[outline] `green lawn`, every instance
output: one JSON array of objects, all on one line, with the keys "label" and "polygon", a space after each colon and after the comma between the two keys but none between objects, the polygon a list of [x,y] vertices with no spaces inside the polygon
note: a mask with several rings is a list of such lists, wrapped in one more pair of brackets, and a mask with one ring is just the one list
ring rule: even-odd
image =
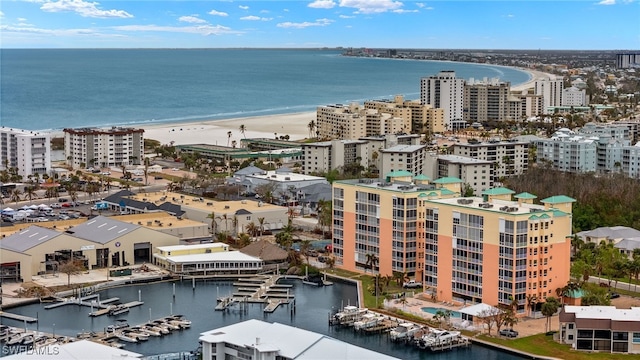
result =
[{"label": "green lawn", "polygon": [[597,359],[609,360],[624,359],[630,359],[632,355],[604,353],[588,353],[572,350],[569,345],[561,344],[553,340],[552,335],[540,334],[531,336],[519,338],[511,340],[491,337],[484,335],[478,336],[479,339],[537,355],[553,357],[566,360]]}]

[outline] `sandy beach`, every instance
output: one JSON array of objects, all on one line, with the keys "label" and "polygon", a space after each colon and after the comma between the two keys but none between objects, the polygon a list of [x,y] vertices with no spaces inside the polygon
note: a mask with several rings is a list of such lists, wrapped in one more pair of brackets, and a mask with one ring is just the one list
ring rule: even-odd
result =
[{"label": "sandy beach", "polygon": [[[181,123],[167,123],[155,125],[145,125],[145,138],[159,141],[163,144],[183,145],[188,144],[205,144],[231,146],[235,140],[237,145],[240,146],[240,140],[244,138],[273,138],[289,134],[289,140],[299,140],[309,137],[308,123],[316,120],[316,112],[311,112],[271,115],[221,120],[210,120]],[[519,68],[519,70],[527,72],[531,75],[529,81],[512,87],[511,91],[523,91],[533,87],[535,81],[542,79],[549,78],[550,74],[528,69]],[[240,132],[240,125],[246,126],[244,134]],[[230,130],[231,137],[227,136]]]},{"label": "sandy beach", "polygon": [[[173,145],[194,144],[205,144],[231,146],[232,142],[236,140],[238,148],[242,138],[272,138],[288,135],[290,140],[299,140],[309,136],[308,122],[316,120],[316,112],[299,113],[272,115],[222,120],[217,120],[167,124],[145,127],[145,138],[157,140],[164,144],[169,144],[173,141]],[[246,126],[244,134],[240,132],[240,125]],[[227,135],[231,130],[231,138]]]}]

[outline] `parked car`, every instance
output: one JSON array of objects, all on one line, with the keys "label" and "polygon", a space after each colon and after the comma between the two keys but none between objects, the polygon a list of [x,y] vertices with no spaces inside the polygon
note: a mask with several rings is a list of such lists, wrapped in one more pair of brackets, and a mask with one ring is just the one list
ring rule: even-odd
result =
[{"label": "parked car", "polygon": [[502,329],[504,330],[500,330],[499,334],[502,336],[514,338],[518,336],[518,332],[512,329]]},{"label": "parked car", "polygon": [[62,205],[58,203],[54,203],[50,205],[48,205],[52,208],[61,208],[62,206]]},{"label": "parked car", "polygon": [[67,202],[66,202],[62,204],[62,207],[67,208],[74,206],[71,204],[73,203]]},{"label": "parked car", "polygon": [[409,280],[409,281],[404,283],[403,286],[405,288],[417,288],[422,287],[422,283],[414,280]]},{"label": "parked car", "polygon": [[60,198],[59,197],[58,202],[63,203],[68,201],[68,199],[64,198]]},{"label": "parked car", "polygon": [[104,172],[102,172],[102,175],[107,176],[111,175],[112,174],[108,171]]},{"label": "parked car", "polygon": [[610,293],[610,299],[612,299],[619,298],[620,296],[620,294],[615,292],[611,292],[613,293]]}]

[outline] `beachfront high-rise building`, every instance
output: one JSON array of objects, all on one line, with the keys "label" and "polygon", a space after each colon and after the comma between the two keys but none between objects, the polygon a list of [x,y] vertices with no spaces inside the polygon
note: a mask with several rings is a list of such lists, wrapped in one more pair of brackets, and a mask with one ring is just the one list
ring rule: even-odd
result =
[{"label": "beachfront high-rise building", "polygon": [[144,152],[144,148],[143,129],[116,127],[104,129],[92,128],[70,129],[64,129],[65,139],[65,155],[67,159],[67,163],[75,168],[82,167],[106,167],[128,165],[138,165],[143,162]]},{"label": "beachfront high-rise building", "polygon": [[317,113],[316,125],[319,137],[333,139],[357,139],[361,137],[410,132],[411,126],[411,118],[407,111],[402,111],[396,112],[404,116],[396,116],[392,113],[379,111],[375,109],[366,109],[356,103],[345,106],[341,104],[322,106],[317,108]]},{"label": "beachfront high-rise building", "polygon": [[546,114],[548,108],[553,107],[561,106],[562,102],[563,83],[563,79],[558,77],[552,77],[552,78],[537,80],[534,84],[534,91],[536,95],[541,95],[543,99],[543,110]]},{"label": "beachfront high-rise building", "polygon": [[[425,284],[425,290],[441,301],[456,301],[462,303],[510,304],[513,298],[518,301],[518,313],[525,313],[527,295],[535,295],[540,302],[549,296],[555,296],[555,289],[564,286],[569,279],[570,236],[572,232],[572,204],[575,200],[563,195],[542,199],[540,205],[532,203],[537,196],[527,193],[516,194],[507,188],[494,188],[483,192],[481,197],[460,197],[462,179],[444,178],[429,182],[422,176],[402,174],[392,174],[383,182],[370,179],[336,181],[333,185],[333,249],[337,266],[352,271],[389,275],[394,272],[405,272]],[[371,257],[377,260],[371,265]]]},{"label": "beachfront high-rise building", "polygon": [[30,175],[37,174],[43,175],[49,173],[51,169],[51,155],[50,134],[36,131],[16,129],[2,127],[0,130],[0,170],[7,170],[11,168],[16,169],[16,173],[24,178]]},{"label": "beachfront high-rise building", "polygon": [[420,95],[420,99],[421,103],[430,105],[435,108],[444,110],[445,127],[449,130],[463,128],[466,124],[463,119],[464,85],[464,80],[456,77],[455,71],[441,71],[438,75],[421,78]]},{"label": "beachfront high-rise building", "polygon": [[509,105],[508,101],[510,92],[510,82],[501,82],[497,79],[478,81],[471,79],[464,85],[463,120],[467,123],[493,121],[503,121],[512,119],[509,115]]},{"label": "beachfront high-rise building", "polygon": [[404,100],[403,96],[398,95],[392,100],[369,100],[364,102],[365,109],[374,109],[378,111],[391,114],[395,117],[410,118],[411,128],[405,132],[419,133],[425,132],[432,133],[439,133],[445,131],[444,116],[444,109],[435,109],[432,105],[423,104],[418,100]]}]

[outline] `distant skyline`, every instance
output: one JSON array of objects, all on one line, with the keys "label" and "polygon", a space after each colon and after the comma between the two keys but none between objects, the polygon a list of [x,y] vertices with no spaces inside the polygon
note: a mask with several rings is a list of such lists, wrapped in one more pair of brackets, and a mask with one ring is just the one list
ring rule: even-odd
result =
[{"label": "distant skyline", "polygon": [[623,50],[640,50],[640,0],[494,1],[397,1],[393,0],[237,1],[228,0],[210,1],[132,0],[128,1],[92,0],[1,0],[0,5],[0,47],[5,48],[314,48],[318,47],[462,49]]}]

